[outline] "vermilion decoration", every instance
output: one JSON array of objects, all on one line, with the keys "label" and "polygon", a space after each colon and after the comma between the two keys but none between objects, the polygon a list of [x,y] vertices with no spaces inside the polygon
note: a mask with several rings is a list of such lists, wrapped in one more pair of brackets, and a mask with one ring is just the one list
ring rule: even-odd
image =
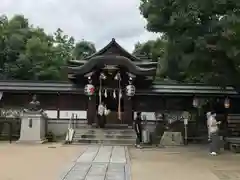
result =
[{"label": "vermilion decoration", "polygon": [[95,87],[91,84],[87,84],[84,89],[85,94],[89,96],[93,95],[95,92]]}]

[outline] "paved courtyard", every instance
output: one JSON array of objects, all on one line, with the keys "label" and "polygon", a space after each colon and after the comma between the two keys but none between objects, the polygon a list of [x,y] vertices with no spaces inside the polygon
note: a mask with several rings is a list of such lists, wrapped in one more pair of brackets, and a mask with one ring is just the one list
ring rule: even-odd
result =
[{"label": "paved courtyard", "polygon": [[68,167],[61,178],[63,180],[128,180],[130,176],[129,168],[127,158],[128,153],[126,148],[122,146],[89,146],[84,153],[79,156],[73,164]]},{"label": "paved courtyard", "polygon": [[0,142],[0,161],[1,165],[0,170],[0,180],[58,180],[62,173],[66,168],[67,165],[75,160],[77,156],[85,151],[87,147],[85,146],[78,147],[75,146],[65,147],[60,144],[56,144],[48,145],[50,144],[34,145],[10,144]]},{"label": "paved courtyard", "polygon": [[174,148],[150,149],[142,149],[128,148],[121,146],[99,146],[95,145],[89,146],[63,146],[60,144],[28,145],[0,143],[0,158],[1,162],[0,175],[0,180],[76,180],[127,180],[131,178],[133,180],[182,180],[180,179],[189,180],[201,180],[205,179],[210,180],[240,180],[240,155],[238,155],[226,152],[216,157],[212,157],[207,154],[207,149],[193,146]]},{"label": "paved courtyard", "polygon": [[225,152],[218,156],[213,157],[208,155],[208,147],[190,146],[186,147],[182,147],[166,148],[154,150],[155,149],[145,149],[141,150],[132,148],[130,149],[131,165],[132,179],[135,180],[176,180],[235,180],[240,180],[240,155],[229,153],[231,152]]}]

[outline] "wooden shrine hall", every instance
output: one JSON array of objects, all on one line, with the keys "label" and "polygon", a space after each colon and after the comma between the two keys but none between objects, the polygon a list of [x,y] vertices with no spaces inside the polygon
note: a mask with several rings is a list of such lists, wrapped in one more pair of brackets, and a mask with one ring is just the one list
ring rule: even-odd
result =
[{"label": "wooden shrine hall", "polygon": [[[209,86],[201,84],[178,84],[154,83],[155,76],[158,63],[142,55],[135,56],[124,50],[113,38],[108,45],[94,54],[81,60],[72,60],[68,62],[67,74],[69,81],[63,82],[33,81],[0,81],[0,90],[2,94],[0,103],[2,108],[20,109],[26,106],[30,101],[33,94],[36,94],[44,110],[53,110],[57,111],[55,120],[51,119],[48,122],[52,122],[51,127],[57,133],[65,133],[67,128],[68,120],[60,117],[62,111],[68,111],[70,110],[86,112],[86,117],[77,119],[78,123],[85,122],[90,125],[95,124],[98,105],[103,102],[106,106],[110,113],[107,119],[107,124],[124,125],[132,126],[134,118],[134,113],[139,111],[148,114],[153,114],[145,116],[147,121],[156,121],[156,114],[164,112],[171,114],[171,112],[180,112],[187,111],[191,114],[198,114],[198,105],[192,101],[204,99],[214,100],[218,105],[220,114],[223,114],[227,122],[227,116],[240,114],[239,105],[239,95],[232,86],[224,89],[214,86]],[[203,120],[193,121],[196,124],[191,127],[196,132]],[[228,102],[228,106],[224,105]]]},{"label": "wooden shrine hall", "polygon": [[[111,112],[111,113],[116,112],[111,118],[111,123],[119,123],[132,125],[133,119],[133,97],[135,94],[135,89],[149,88],[152,84],[156,73],[157,63],[141,59],[130,54],[126,51],[112,38],[112,41],[103,49],[82,61],[71,61],[68,70],[68,77],[76,86],[85,87],[85,92],[89,95],[87,116],[88,124],[92,124],[94,122],[97,111],[96,109],[97,105],[103,101],[106,106]],[[90,90],[91,92],[86,92]]]}]

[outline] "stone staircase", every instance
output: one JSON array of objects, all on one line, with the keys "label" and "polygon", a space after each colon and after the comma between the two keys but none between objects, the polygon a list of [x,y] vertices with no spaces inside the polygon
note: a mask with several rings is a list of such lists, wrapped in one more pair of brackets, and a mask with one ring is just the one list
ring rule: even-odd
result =
[{"label": "stone staircase", "polygon": [[112,127],[108,126],[104,129],[95,128],[84,126],[83,126],[76,129],[72,140],[72,144],[95,144],[114,145],[134,145],[136,140],[136,136],[134,130],[131,128],[126,127],[128,126],[121,126],[117,127],[113,126]]}]

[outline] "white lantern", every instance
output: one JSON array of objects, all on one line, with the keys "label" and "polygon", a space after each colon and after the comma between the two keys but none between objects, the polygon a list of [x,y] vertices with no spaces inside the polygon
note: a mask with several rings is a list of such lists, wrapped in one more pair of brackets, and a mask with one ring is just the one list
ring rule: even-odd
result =
[{"label": "white lantern", "polygon": [[92,96],[93,95],[95,91],[95,87],[91,84],[87,84],[84,89],[85,94],[89,96]]},{"label": "white lantern", "polygon": [[126,95],[131,97],[135,95],[135,92],[136,90],[134,85],[130,85],[126,86]]},{"label": "white lantern", "polygon": [[230,102],[229,98],[225,98],[224,102],[224,106],[227,110],[230,106]]},{"label": "white lantern", "polygon": [[196,107],[194,108],[198,107],[199,103],[199,100],[195,97],[194,96],[193,103],[193,107]]}]

